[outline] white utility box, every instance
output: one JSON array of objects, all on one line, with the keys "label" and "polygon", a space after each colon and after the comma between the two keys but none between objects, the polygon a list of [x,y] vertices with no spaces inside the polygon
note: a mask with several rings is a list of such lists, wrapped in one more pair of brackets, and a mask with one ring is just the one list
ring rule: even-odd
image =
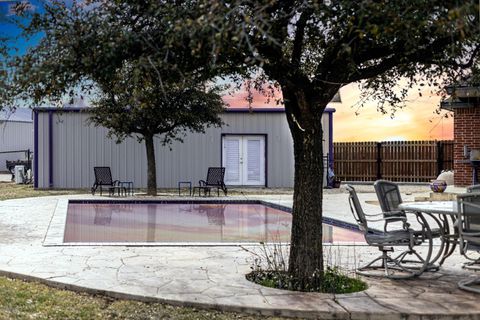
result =
[{"label": "white utility box", "polygon": [[21,165],[17,165],[14,167],[15,183],[18,184],[23,184],[25,180],[25,166]]}]

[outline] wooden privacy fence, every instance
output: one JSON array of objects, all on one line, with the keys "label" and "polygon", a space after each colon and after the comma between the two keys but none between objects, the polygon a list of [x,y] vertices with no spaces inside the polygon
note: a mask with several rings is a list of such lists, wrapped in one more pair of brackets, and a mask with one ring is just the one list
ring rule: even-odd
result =
[{"label": "wooden privacy fence", "polygon": [[343,181],[374,181],[378,179],[383,179],[401,182],[427,182],[436,178],[441,171],[447,169],[453,169],[453,141],[449,140],[443,141],[403,141],[381,142],[356,142],[334,143],[334,171],[336,176]]}]

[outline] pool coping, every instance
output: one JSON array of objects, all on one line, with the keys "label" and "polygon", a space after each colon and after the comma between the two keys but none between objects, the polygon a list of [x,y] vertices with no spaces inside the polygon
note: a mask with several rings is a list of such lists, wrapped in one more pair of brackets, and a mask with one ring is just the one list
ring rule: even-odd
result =
[{"label": "pool coping", "polygon": [[[184,247],[188,246],[205,247],[238,246],[237,247],[259,246],[259,242],[68,242],[64,242],[64,235],[66,223],[68,207],[69,203],[93,203],[106,204],[110,203],[121,204],[142,204],[146,203],[159,204],[179,203],[186,204],[259,204],[286,212],[292,214],[292,208],[284,205],[263,200],[246,200],[242,199],[238,200],[223,199],[207,200],[188,200],[172,199],[164,200],[142,199],[76,199],[59,199],[51,219],[42,244],[47,247],[50,246],[119,246],[132,247]],[[358,226],[354,224],[340,220],[328,217],[322,217],[322,221],[327,224],[356,232],[361,232]],[[361,245],[364,243],[352,242],[336,242],[331,243],[325,243],[332,245]],[[286,243],[281,245],[290,245]]]}]

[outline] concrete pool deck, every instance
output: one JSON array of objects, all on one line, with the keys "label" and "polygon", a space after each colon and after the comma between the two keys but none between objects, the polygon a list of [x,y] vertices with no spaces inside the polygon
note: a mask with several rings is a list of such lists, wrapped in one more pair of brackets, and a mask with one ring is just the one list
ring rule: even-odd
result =
[{"label": "concrete pool deck", "polygon": [[[463,258],[457,254],[449,258],[440,272],[427,274],[415,280],[395,281],[380,279],[366,279],[370,287],[364,292],[340,295],[283,291],[259,286],[246,280],[245,276],[250,270],[252,255],[240,247],[194,247],[76,246],[44,246],[43,242],[59,199],[90,199],[91,195],[70,195],[0,201],[0,273],[9,276],[37,280],[58,287],[108,295],[114,297],[163,302],[180,305],[250,313],[255,314],[330,319],[480,319],[479,296],[459,290],[456,285],[459,279],[475,275],[461,269]],[[376,249],[360,245],[350,246],[333,246],[326,246],[327,259],[350,268],[369,260],[371,256],[379,254]],[[346,193],[325,193],[324,216],[351,221]],[[282,195],[248,195],[252,199],[261,199],[291,206],[291,195]],[[364,202],[375,199],[374,193],[360,193],[359,197],[367,212],[378,212],[379,208]],[[230,201],[236,197],[227,197]]]}]

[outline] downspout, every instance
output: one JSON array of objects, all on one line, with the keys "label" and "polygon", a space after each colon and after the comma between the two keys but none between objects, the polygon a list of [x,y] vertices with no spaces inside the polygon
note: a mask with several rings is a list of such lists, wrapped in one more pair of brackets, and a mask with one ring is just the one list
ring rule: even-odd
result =
[{"label": "downspout", "polygon": [[33,110],[34,133],[34,153],[33,158],[34,164],[33,162],[34,169],[33,167],[34,184],[34,188],[37,189],[38,187],[38,180],[39,176],[38,175],[38,142],[38,110]]},{"label": "downspout", "polygon": [[48,150],[49,158],[49,189],[53,188],[53,111],[48,111],[48,125],[49,145],[49,152]]},{"label": "downspout", "polygon": [[[333,109],[329,109],[328,117],[329,125],[329,142],[328,140],[329,145],[329,149],[328,164],[329,168],[333,170],[334,161],[334,157],[333,136],[333,114],[336,110],[332,108]],[[329,182],[327,177],[327,184],[329,187],[333,187],[332,183],[328,184]],[[328,174],[328,168],[327,170],[327,176]]]},{"label": "downspout", "polygon": [[331,109],[333,110],[329,112],[329,165],[333,170],[334,157],[333,138],[333,114],[335,111],[335,109]]}]

